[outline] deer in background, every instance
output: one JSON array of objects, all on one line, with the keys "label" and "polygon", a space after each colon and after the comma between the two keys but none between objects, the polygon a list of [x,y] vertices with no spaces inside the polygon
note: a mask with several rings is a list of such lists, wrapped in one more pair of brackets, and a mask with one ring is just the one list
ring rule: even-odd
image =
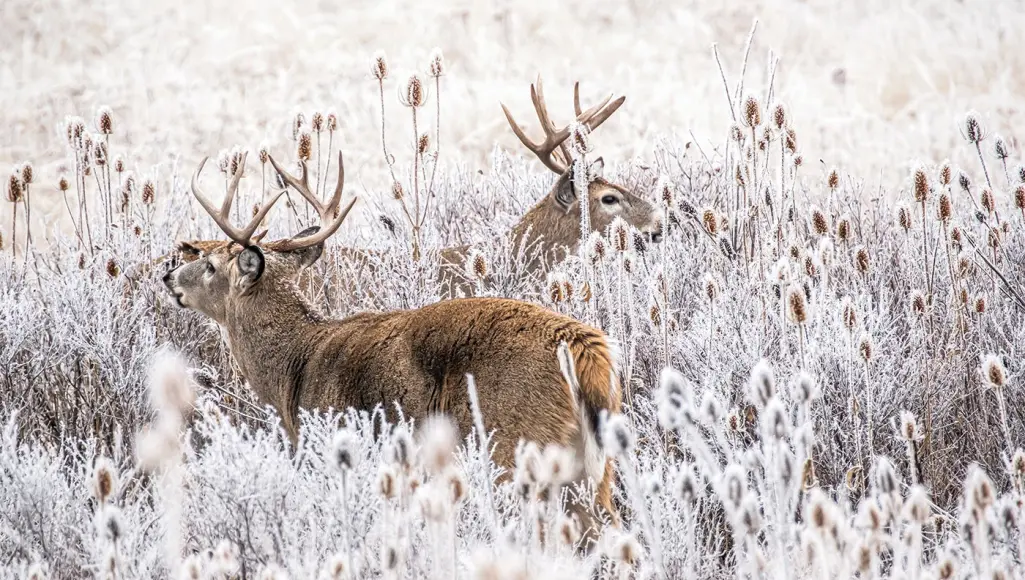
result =
[{"label": "deer in background", "polygon": [[[464,436],[474,427],[465,376],[474,375],[485,428],[496,431],[494,457],[497,464],[511,470],[519,440],[562,446],[574,452],[574,481],[593,480],[597,488],[596,505],[570,505],[585,528],[594,531],[594,507],[616,518],[612,503],[613,465],[603,450],[599,432],[600,417],[622,409],[615,349],[602,331],[534,304],[504,298],[466,298],[440,302],[419,309],[357,314],[339,319],[327,319],[301,296],[296,283],[297,273],[313,264],[322,254],[325,241],[338,230],[356,200],[340,208],[344,178],[340,156],[337,186],[326,204],[307,194],[302,196],[316,208],[321,223],[292,238],[256,244],[254,232],[283,191],[270,198],[243,229],[229,224],[229,216],[245,161],[244,155],[219,209],[200,191],[199,179],[205,159],[191,180],[192,194],[231,241],[168,271],[162,281],[178,305],[206,315],[221,327],[235,362],[261,402],[275,407],[292,442],[298,438],[298,409],[369,409],[381,403],[392,413],[391,404],[399,401],[406,415],[419,421],[436,412],[450,416]],[[565,348],[567,370],[564,375],[559,358],[559,348]]]},{"label": "deer in background", "polygon": [[[573,180],[574,167],[567,141],[571,135],[572,126],[555,127],[548,112],[539,75],[536,85],[531,84],[531,99],[545,136],[543,141],[536,142],[527,137],[503,103],[502,109],[510,126],[520,141],[549,169],[558,175],[557,181],[545,196],[530,209],[513,227],[510,233],[515,247],[533,248],[535,256],[526,267],[527,272],[542,277],[557,263],[578,250],[580,239],[581,206]],[[602,176],[604,161],[600,156],[589,167],[588,209],[592,230],[605,232],[615,217],[619,216],[653,242],[661,241],[660,212],[650,203],[625,187],[607,180]],[[439,280],[449,296],[472,294],[473,285],[465,271],[464,262],[471,246],[467,244],[441,249]],[[611,94],[585,111],[580,104],[579,85],[578,81],[574,86],[574,108],[577,122],[586,126],[589,132],[595,130],[623,105],[625,96],[612,100]],[[312,195],[305,162],[300,162],[298,176],[288,172],[272,157],[268,159],[284,182],[313,204],[316,197]],[[183,261],[191,261],[230,243],[222,240],[180,241],[176,249]],[[372,251],[346,247],[336,249],[342,260],[360,259]],[[346,280],[332,280],[327,285],[345,289]],[[324,287],[326,280],[314,280],[315,285]],[[269,242],[267,248],[278,242]]]}]

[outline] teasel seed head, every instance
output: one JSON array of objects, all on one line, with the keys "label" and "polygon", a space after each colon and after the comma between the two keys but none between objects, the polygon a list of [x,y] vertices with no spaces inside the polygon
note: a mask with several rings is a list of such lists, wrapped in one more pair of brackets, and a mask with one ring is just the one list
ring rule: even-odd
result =
[{"label": "teasel seed head", "polygon": [[791,128],[787,128],[785,132],[784,142],[784,146],[787,152],[793,154],[797,154],[797,147],[796,132]]},{"label": "teasel seed head", "polygon": [[62,192],[68,191],[69,187],[69,183],[66,175],[62,174],[59,178],[58,183],[58,189]]},{"label": "teasel seed head", "polygon": [[988,189],[983,189],[980,200],[982,207],[988,212],[986,213],[992,214],[994,207],[994,198],[992,192]]},{"label": "teasel seed head", "polygon": [[304,162],[309,161],[312,155],[312,136],[307,130],[301,130],[299,134],[297,148],[297,158]]},{"label": "teasel seed head", "polygon": [[924,203],[928,198],[930,187],[926,173],[923,168],[919,168],[914,171],[913,178],[913,186],[914,198],[917,203]]},{"label": "teasel seed head", "polygon": [[917,289],[911,291],[909,303],[912,314],[920,318],[925,313],[927,306],[927,301],[923,292]]},{"label": "teasel seed head", "polygon": [[609,227],[609,238],[612,242],[614,250],[620,253],[623,253],[631,249],[632,241],[626,221],[621,216],[617,216],[612,222]]},{"label": "teasel seed head", "polygon": [[829,229],[829,225],[825,215],[822,211],[817,208],[813,208],[812,213],[812,222],[815,233],[819,235],[824,235],[828,233]]},{"label": "teasel seed head", "polygon": [[469,252],[466,261],[467,271],[467,275],[482,281],[487,275],[488,270],[486,258],[482,252],[475,248]]},{"label": "teasel seed head", "polygon": [[391,191],[394,199],[401,200],[404,196],[404,189],[401,183],[395,180],[392,184]]},{"label": "teasel seed head", "polygon": [[552,272],[548,274],[549,299],[555,304],[560,304],[568,298],[565,295],[563,282],[565,279],[565,274],[558,272]]},{"label": "teasel seed head", "polygon": [[435,47],[430,54],[429,77],[436,78],[443,76],[445,72],[445,63],[441,48]]},{"label": "teasel seed head", "polygon": [[661,310],[660,306],[657,301],[653,299],[649,308],[649,318],[654,327],[658,328],[662,326],[661,314]]},{"label": "teasel seed head", "polygon": [[587,303],[592,299],[592,291],[589,282],[585,281],[582,287],[582,290],[580,296],[580,301]]},{"label": "teasel seed head", "polygon": [[850,220],[846,215],[838,219],[836,233],[839,240],[843,242],[849,242],[851,235],[851,224]]},{"label": "teasel seed head", "polygon": [[985,138],[984,132],[979,121],[977,113],[971,111],[965,117],[963,123],[963,137],[970,143],[977,144]]},{"label": "teasel seed head", "polygon": [[984,294],[980,294],[975,297],[973,308],[977,314],[983,314],[986,310],[986,298]]},{"label": "teasel seed head", "polygon": [[113,110],[108,106],[100,106],[97,112],[97,120],[96,122],[98,131],[102,134],[109,135],[113,133],[113,128],[114,124],[113,117]]},{"label": "teasel seed head", "polygon": [[858,351],[862,359],[866,362],[868,362],[872,359],[874,348],[873,342],[871,336],[865,331],[860,337],[858,343]]},{"label": "teasel seed head", "polygon": [[[676,191],[674,186],[667,178],[663,177],[660,181],[658,191],[659,191],[661,200],[664,208],[676,208]],[[1023,186],[1023,191],[1025,191],[1025,186]]]},{"label": "teasel seed head", "polygon": [[118,492],[119,476],[118,471],[112,462],[105,457],[100,457],[96,462],[93,471],[91,483],[93,497],[102,504],[106,504]]},{"label": "teasel seed head", "polygon": [[899,434],[900,438],[907,442],[916,442],[922,440],[924,436],[918,423],[914,415],[908,411],[901,411],[900,416],[900,427]]},{"label": "teasel seed head", "polygon": [[327,130],[331,133],[338,131],[338,121],[337,114],[330,110],[326,116],[326,126]]},{"label": "teasel seed head", "polygon": [[938,217],[941,222],[948,223],[952,216],[952,205],[950,196],[946,193],[942,193],[939,198],[938,209]]},{"label": "teasel seed head", "polygon": [[371,61],[370,70],[372,76],[379,81],[385,80],[388,76],[389,69],[385,53],[382,51],[378,51],[374,53]]},{"label": "teasel seed head", "polygon": [[1001,242],[999,229],[994,228],[989,228],[987,239],[987,243],[991,248],[995,249],[999,248]]},{"label": "teasel seed head", "polygon": [[93,163],[98,166],[105,166],[108,159],[108,153],[107,144],[102,141],[97,141],[91,149],[92,159]]},{"label": "teasel seed head", "polygon": [[710,303],[714,303],[719,295],[719,285],[715,277],[710,272],[706,272],[702,277],[702,285],[705,296]]},{"label": "teasel seed head", "polygon": [[358,439],[354,433],[346,429],[343,429],[336,432],[332,439],[330,453],[330,466],[340,473],[344,474],[354,468],[358,458],[358,449],[359,443]]},{"label": "teasel seed head", "polygon": [[607,254],[607,244],[605,238],[597,231],[593,231],[590,235],[588,242],[588,254],[590,257],[592,264],[603,262]]},{"label": "teasel seed head", "polygon": [[958,171],[958,182],[961,189],[967,193],[970,193],[971,185],[971,180],[969,176],[962,171]]},{"label": "teasel seed head", "polygon": [[984,379],[989,386],[999,389],[1007,385],[1007,372],[1000,358],[994,354],[987,354],[982,357],[982,363],[981,368]]},{"label": "teasel seed head", "polygon": [[267,163],[269,159],[269,146],[266,141],[261,141],[258,147],[258,159],[262,166]]},{"label": "teasel seed head", "polygon": [[322,113],[316,110],[311,117],[311,128],[313,132],[319,134],[324,130],[324,118]]},{"label": "teasel seed head", "polygon": [[859,273],[865,274],[869,271],[870,265],[870,257],[866,248],[863,246],[857,249],[855,253],[855,266]]},{"label": "teasel seed head", "polygon": [[834,168],[829,172],[827,179],[827,185],[830,190],[836,190],[839,186],[839,176],[838,171]]},{"label": "teasel seed head", "polygon": [[297,109],[293,117],[292,128],[292,137],[293,141],[298,140],[300,133],[306,124],[305,114]]},{"label": "teasel seed head", "polygon": [[950,185],[952,178],[952,169],[949,160],[945,160],[941,166],[939,173],[939,177],[941,185],[946,186]]},{"label": "teasel seed head", "polygon": [[901,204],[898,208],[898,223],[903,230],[907,233],[911,228],[913,224],[911,210],[905,204]]},{"label": "teasel seed head", "polygon": [[1025,184],[1016,187],[1014,191],[1014,199],[1015,207],[1021,211],[1025,211]]},{"label": "teasel seed head", "polygon": [[119,264],[112,258],[107,261],[106,267],[106,272],[111,278],[115,278],[119,276],[121,272]]},{"label": "teasel seed head", "polygon": [[24,194],[23,183],[20,176],[17,171],[11,174],[8,181],[7,200],[13,203],[20,203],[23,199]]},{"label": "teasel seed head", "polygon": [[735,143],[742,144],[745,138],[744,132],[739,125],[733,124],[730,128],[730,137]]},{"label": "teasel seed head", "polygon": [[608,416],[604,425],[602,441],[607,445],[608,452],[614,457],[623,457],[629,454],[633,449],[635,442],[635,435],[631,430],[628,422],[623,415],[616,413]]},{"label": "teasel seed head", "polygon": [[951,243],[954,249],[958,251],[962,250],[962,233],[960,227],[955,226],[951,230],[950,236],[951,238]]},{"label": "teasel seed head", "polygon": [[702,221],[705,229],[708,234],[714,237],[718,235],[718,219],[716,213],[711,209],[704,209],[702,216]]},{"label": "teasel seed head", "polygon": [[427,97],[427,87],[419,75],[414,73],[409,76],[404,87],[400,87],[401,91],[399,97],[400,103],[405,106],[414,109],[422,107],[426,103]]},{"label": "teasel seed head", "polygon": [[813,258],[811,254],[806,254],[804,260],[804,267],[806,275],[812,278],[816,277],[818,274],[818,269]]},{"label": "teasel seed head", "polygon": [[20,171],[23,184],[27,186],[33,183],[34,173],[33,167],[30,162],[26,162],[21,165]]},{"label": "teasel seed head", "polygon": [[379,469],[377,481],[377,490],[381,497],[387,500],[393,499],[397,494],[397,475],[394,465],[386,464],[382,464]]},{"label": "teasel seed head", "polygon": [[787,293],[787,303],[788,307],[787,311],[788,317],[792,322],[799,325],[804,324],[807,320],[808,315],[806,305],[804,288],[793,282],[788,288]]},{"label": "teasel seed head", "polygon": [[1006,142],[1002,136],[998,135],[994,139],[994,153],[996,158],[1001,161],[1006,160],[1010,155],[1010,153]]},{"label": "teasel seed head", "polygon": [[427,154],[431,144],[429,135],[426,131],[419,136],[417,144],[417,150],[420,155]]},{"label": "teasel seed head", "polygon": [[753,97],[748,97],[744,104],[744,118],[745,122],[748,127],[758,127],[761,123],[761,107],[757,100]]},{"label": "teasel seed head", "polygon": [[773,109],[772,117],[773,123],[777,130],[782,130],[787,126],[788,118],[785,106],[781,103],[777,103]]},{"label": "teasel seed head", "polygon": [[1025,477],[1025,451],[1018,447],[1014,452],[1010,464],[1010,471],[1012,476],[1020,479]]}]

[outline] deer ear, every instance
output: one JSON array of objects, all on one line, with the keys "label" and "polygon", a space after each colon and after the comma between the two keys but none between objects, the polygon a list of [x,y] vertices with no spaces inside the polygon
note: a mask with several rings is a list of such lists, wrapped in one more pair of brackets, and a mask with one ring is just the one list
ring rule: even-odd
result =
[{"label": "deer ear", "polygon": [[237,262],[241,275],[239,282],[239,286],[244,290],[249,288],[257,282],[263,274],[265,267],[265,258],[262,250],[258,246],[252,245],[242,250],[237,257]]},{"label": "deer ear", "polygon": [[[324,245],[323,242],[314,246],[303,248],[289,253],[298,259],[300,268],[304,269],[310,266],[320,258],[323,252]],[[306,237],[314,234],[320,230],[320,226],[310,226],[292,237],[297,238]]]},{"label": "deer ear", "polygon": [[604,162],[602,157],[597,157],[591,164],[589,168],[589,173],[592,178],[602,178],[604,169]]},{"label": "deer ear", "polygon": [[572,165],[559,179],[555,186],[553,194],[556,205],[564,211],[568,212],[576,201],[576,193],[572,177]]}]

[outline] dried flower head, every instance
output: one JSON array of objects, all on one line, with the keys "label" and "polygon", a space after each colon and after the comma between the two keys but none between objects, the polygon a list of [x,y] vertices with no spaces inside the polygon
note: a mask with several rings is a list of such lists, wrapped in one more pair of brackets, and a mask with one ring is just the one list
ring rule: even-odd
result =
[{"label": "dried flower head", "polygon": [[117,469],[111,461],[105,457],[100,457],[97,460],[93,470],[91,481],[91,490],[94,498],[102,504],[106,503],[118,492],[119,476]]},{"label": "dried flower head", "polygon": [[985,313],[986,309],[986,298],[984,294],[980,294],[975,297],[973,305],[973,309],[977,314],[981,314]]},{"label": "dried flower head", "polygon": [[995,157],[1001,161],[1005,161],[1010,155],[1007,143],[1002,136],[996,135],[994,138],[993,148]]},{"label": "dried flower head", "polygon": [[949,160],[945,160],[941,166],[939,173],[939,178],[942,185],[946,186],[950,184],[952,179],[952,169]]},{"label": "dried flower head", "polygon": [[702,222],[707,233],[712,236],[716,236],[718,232],[718,221],[716,213],[711,209],[704,209],[702,216]]},{"label": "dried flower head", "polygon": [[7,197],[8,201],[15,203],[19,203],[23,200],[24,194],[24,189],[22,180],[18,172],[13,172],[8,180]]},{"label": "dried flower head", "polygon": [[169,351],[160,351],[154,358],[150,368],[149,385],[151,401],[156,409],[184,414],[193,408],[195,400],[195,386],[183,359]]},{"label": "dried flower head", "polygon": [[715,302],[719,294],[719,285],[714,275],[707,271],[702,277],[702,285],[706,298],[711,302]]},{"label": "dried flower head", "polygon": [[300,132],[302,131],[306,123],[305,115],[302,111],[296,110],[293,117],[292,128],[292,137],[293,141],[298,140]]},{"label": "dried flower head", "polygon": [[899,436],[904,440],[908,442],[916,442],[921,440],[925,437],[920,428],[914,415],[907,411],[901,411],[900,416],[900,425]]},{"label": "dried flower head", "polygon": [[992,192],[988,189],[983,189],[980,197],[980,201],[981,205],[987,212],[991,214],[994,210],[995,205],[994,198]]},{"label": "dried flower head", "polygon": [[866,332],[860,336],[858,343],[858,351],[861,357],[865,362],[869,362],[872,358],[874,349],[874,345],[871,336]]},{"label": "dried flower head", "polygon": [[815,233],[819,235],[824,235],[828,233],[829,229],[829,225],[825,215],[822,211],[817,208],[812,208],[812,223]]},{"label": "dried flower head", "polygon": [[430,55],[429,76],[433,78],[437,78],[444,75],[445,69],[445,62],[441,49],[436,47],[432,51]]},{"label": "dried flower head", "polygon": [[788,127],[785,131],[784,144],[786,151],[792,154],[796,154],[797,150],[796,133],[793,128]]},{"label": "dried flower head", "polygon": [[971,185],[971,179],[965,172],[958,170],[958,182],[961,189],[967,193],[970,193]]},{"label": "dried flower head", "polygon": [[265,141],[261,141],[258,147],[258,159],[262,166],[267,163],[269,159],[269,144]]},{"label": "dried flower head", "polygon": [[338,121],[337,114],[329,110],[329,111],[326,117],[326,126],[328,131],[332,133],[338,130]]},{"label": "dried flower head", "polygon": [[804,288],[797,284],[791,284],[787,291],[787,312],[789,320],[797,325],[804,324],[807,320],[808,316]]},{"label": "dried flower head", "polygon": [[406,428],[400,427],[393,432],[389,449],[390,460],[397,465],[407,471],[412,467],[415,451],[412,438]]},{"label": "dried flower head", "polygon": [[1015,188],[1013,196],[1015,207],[1020,210],[1025,211],[1025,185],[1020,185]]},{"label": "dried flower head", "polygon": [[898,206],[897,218],[898,216],[898,223],[905,233],[909,231],[913,225],[911,210],[904,203]]},{"label": "dried flower head", "polygon": [[372,76],[379,81],[382,81],[388,77],[389,68],[387,63],[386,54],[382,51],[378,51],[373,55],[370,67],[370,71]]},{"label": "dried flower head", "polygon": [[417,143],[417,150],[420,155],[426,154],[429,151],[431,143],[429,134],[426,131],[419,136]]},{"label": "dried flower head", "polygon": [[58,187],[59,191],[64,192],[68,191],[69,187],[69,183],[66,175],[61,174],[58,181]]},{"label": "dried flower head", "polygon": [[787,126],[788,118],[785,106],[781,103],[777,103],[773,109],[772,116],[773,124],[777,130],[782,130]]},{"label": "dried flower head", "polygon": [[593,264],[596,264],[604,261],[607,253],[607,244],[605,239],[598,231],[594,231],[589,235],[588,246],[588,254]]},{"label": "dried flower head", "polygon": [[952,205],[950,196],[946,193],[942,193],[939,198],[938,209],[938,217],[941,222],[948,223],[952,216]]},{"label": "dried flower head", "polygon": [[851,224],[850,220],[847,216],[843,216],[838,221],[836,230],[838,239],[843,242],[849,242],[851,235]]},{"label": "dried flower head", "polygon": [[837,169],[833,168],[829,173],[827,177],[827,185],[830,190],[836,190],[839,185],[839,175]]},{"label": "dried flower head", "polygon": [[917,289],[911,291],[909,302],[911,313],[917,317],[921,317],[925,313],[927,306],[927,301],[923,292]]},{"label": "dried flower head", "polygon": [[548,295],[550,300],[555,304],[559,304],[567,300],[567,298],[564,292],[564,283],[566,280],[566,275],[561,272],[553,271],[548,274]]},{"label": "dried flower head", "polygon": [[574,122],[570,127],[570,136],[569,143],[573,151],[578,155],[586,155],[592,151],[592,146],[589,137],[590,130],[587,124]]},{"label": "dried flower head", "polygon": [[866,248],[863,246],[857,249],[855,253],[855,266],[859,273],[865,274],[869,271],[870,263],[870,259],[869,254]]},{"label": "dried flower head", "polygon": [[1007,378],[1007,373],[1001,360],[994,354],[989,354],[983,355],[981,369],[984,378],[988,385],[998,389],[1006,386]]},{"label": "dried flower head", "polygon": [[917,168],[913,174],[913,186],[914,198],[917,203],[924,203],[928,198],[930,187],[927,175],[924,168]]},{"label": "dried flower head", "polygon": [[146,179],[143,184],[142,191],[142,202],[146,205],[152,205],[155,199],[155,185],[151,179]]},{"label": "dried flower head", "polygon": [[950,236],[952,245],[955,250],[960,251],[962,248],[962,232],[960,227],[955,226],[951,230]]},{"label": "dried flower head", "polygon": [[617,413],[609,415],[604,424],[602,440],[607,447],[608,452],[614,457],[623,457],[631,453],[635,443],[635,436],[630,428],[629,423],[625,416]]},{"label": "dried flower head", "polygon": [[976,144],[980,143],[985,137],[984,132],[978,118],[978,114],[973,111],[967,114],[964,119],[962,129],[962,135],[969,143]]},{"label": "dried flower head", "polygon": [[33,183],[34,173],[33,167],[30,162],[26,162],[21,165],[21,169],[20,169],[22,181],[25,186],[27,186]]},{"label": "dried flower head", "polygon": [[743,143],[745,136],[744,132],[739,125],[733,124],[730,128],[730,137],[734,142],[739,143]]},{"label": "dried flower head", "polygon": [[121,268],[117,262],[114,258],[110,258],[107,262],[106,267],[106,272],[111,278],[115,278],[119,276],[121,272]]},{"label": "dried flower head", "polygon": [[467,277],[468,276],[482,281],[487,275],[488,270],[486,258],[482,252],[476,248],[472,248],[468,254],[465,263]]},{"label": "dried flower head", "polygon": [[98,108],[97,113],[96,125],[98,130],[101,134],[108,135],[112,134],[114,125],[112,109],[108,106],[103,105]]},{"label": "dried flower head", "polygon": [[404,87],[400,87],[399,101],[403,105],[415,109],[423,106],[427,100],[427,86],[418,74],[414,73],[409,76]]},{"label": "dried flower head", "polygon": [[298,134],[297,147],[297,158],[302,162],[309,161],[312,155],[312,137],[310,133],[303,128]]},{"label": "dried flower head", "polygon": [[745,122],[748,127],[758,127],[761,123],[761,110],[760,105],[754,97],[749,97],[745,100],[744,107],[744,118]]},{"label": "dried flower head", "polygon": [[616,216],[609,226],[609,231],[608,236],[613,245],[613,249],[617,252],[622,253],[632,249],[632,239],[629,235],[629,227],[626,221],[620,216]]},{"label": "dried flower head", "polygon": [[760,359],[752,369],[748,383],[748,395],[749,399],[763,409],[775,395],[776,390],[773,369],[766,359]]}]

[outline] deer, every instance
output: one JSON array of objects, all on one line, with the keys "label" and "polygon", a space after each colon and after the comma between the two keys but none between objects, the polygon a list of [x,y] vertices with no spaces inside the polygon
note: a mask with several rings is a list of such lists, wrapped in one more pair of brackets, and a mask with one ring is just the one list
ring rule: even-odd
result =
[{"label": "deer", "polygon": [[[532,103],[544,134],[543,141],[532,141],[520,127],[504,103],[500,103],[508,123],[521,143],[558,177],[546,195],[527,211],[509,232],[516,247],[531,248],[531,258],[525,269],[527,273],[542,277],[567,256],[577,252],[580,244],[581,207],[574,184],[574,164],[567,141],[572,135],[573,127],[569,124],[557,129],[550,117],[544,95],[540,74],[530,88]],[[652,243],[660,243],[662,236],[660,213],[653,205],[626,187],[604,179],[604,159],[598,156],[589,166],[588,207],[592,231],[605,231],[616,217],[621,217]],[[439,281],[444,297],[472,294],[473,285],[466,273],[464,262],[471,246],[466,244],[440,249]],[[624,104],[626,97],[621,96],[613,100],[611,94],[586,110],[582,109],[580,99],[580,82],[575,82],[573,95],[575,118],[589,132],[598,128]],[[310,192],[306,162],[299,161],[299,175],[290,174],[270,155],[269,161],[284,183],[308,200],[316,198]],[[180,260],[191,261],[232,242],[220,240],[179,241],[175,249]],[[358,260],[373,252],[356,248],[340,247],[336,250],[342,260]],[[314,285],[322,287],[328,285],[324,279],[314,279]]]},{"label": "deer", "polygon": [[308,192],[302,196],[317,210],[320,223],[289,238],[264,243],[255,232],[283,191],[270,197],[242,229],[230,223],[230,211],[244,168],[244,154],[219,209],[199,187],[205,157],[191,179],[191,193],[230,241],[191,261],[172,265],[162,279],[173,302],[213,320],[221,329],[233,359],[259,401],[274,408],[293,445],[299,436],[299,410],[369,410],[379,405],[401,404],[403,414],[419,422],[437,413],[450,417],[464,438],[474,426],[466,375],[474,376],[485,429],[495,433],[493,459],[511,472],[519,441],[533,441],[540,447],[556,444],[573,452],[573,482],[595,482],[595,501],[569,505],[592,540],[602,513],[619,522],[611,494],[615,469],[600,437],[602,418],[622,411],[617,345],[599,329],[532,303],[507,298],[473,297],[444,300],[417,309],[354,313],[341,318],[327,318],[300,293],[296,280],[299,272],[315,263],[323,253],[326,240],[338,230],[356,202],[356,196],[341,208],[344,168],[340,153],[337,186],[325,204]]}]

